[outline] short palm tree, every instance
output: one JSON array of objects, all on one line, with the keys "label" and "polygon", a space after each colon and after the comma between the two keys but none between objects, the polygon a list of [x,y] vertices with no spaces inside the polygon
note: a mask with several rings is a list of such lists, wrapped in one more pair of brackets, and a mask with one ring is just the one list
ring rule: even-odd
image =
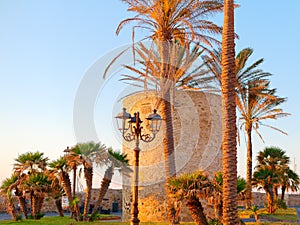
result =
[{"label": "short palm tree", "polygon": [[16,208],[14,204],[13,197],[11,189],[11,186],[16,182],[18,178],[16,175],[12,175],[11,177],[7,178],[3,181],[1,185],[0,190],[1,195],[5,195],[6,196],[8,205],[7,206],[7,211],[10,215],[13,221],[17,219],[17,212]]},{"label": "short palm tree", "polygon": [[289,168],[287,168],[283,173],[281,176],[280,184],[281,186],[281,200],[284,200],[285,192],[289,190],[294,191],[298,191],[299,189],[300,179],[298,174]]},{"label": "short palm tree", "polygon": [[182,201],[185,200],[194,221],[198,225],[206,225],[208,224],[206,216],[200,199],[207,199],[214,195],[215,190],[213,183],[209,180],[208,175],[200,171],[188,174],[184,174],[178,177],[169,179],[168,182],[169,193],[170,197],[174,198],[178,201]]},{"label": "short palm tree", "polygon": [[76,219],[78,221],[80,220],[80,216],[79,209],[77,205],[72,205],[73,199],[71,187],[71,183],[69,175],[69,170],[70,170],[67,166],[66,158],[62,157],[59,158],[59,159],[51,161],[49,164],[49,168],[51,176],[51,177],[55,177],[58,176],[62,184],[63,188],[68,200],[69,204],[69,210],[70,208],[71,215],[75,213]]},{"label": "short palm tree", "polygon": [[43,173],[40,173],[36,172],[38,173],[33,173],[28,176],[24,184],[26,188],[31,194],[31,205],[32,215],[34,219],[39,219],[37,214],[40,214],[43,203],[45,196],[48,191],[50,187],[50,183],[48,179],[48,176]]},{"label": "short palm tree", "polygon": [[104,176],[101,183],[101,187],[99,188],[96,203],[94,204],[94,208],[90,218],[91,221],[98,211],[98,207],[99,207],[110,185],[112,178],[114,174],[114,170],[117,169],[122,172],[127,173],[131,171],[131,170],[128,166],[128,162],[127,155],[114,151],[110,148],[108,150],[108,156],[107,161],[108,167],[105,172]]},{"label": "short palm tree", "polygon": [[80,162],[81,165],[83,165],[85,181],[86,181],[86,194],[85,198],[84,207],[83,220],[87,222],[87,218],[90,205],[91,193],[92,188],[93,172],[93,166],[94,160],[98,157],[96,156],[102,155],[104,151],[105,153],[106,148],[104,144],[103,146],[101,143],[88,142],[86,143],[79,143],[75,145],[75,146],[71,148],[70,156],[74,158],[72,159]]},{"label": "short palm tree", "polygon": [[277,205],[278,189],[282,184],[284,171],[287,171],[289,167],[288,166],[290,160],[288,156],[286,155],[285,151],[277,147],[267,147],[258,153],[257,158],[258,164],[253,175],[252,184],[257,187],[264,189],[266,193],[268,201],[268,213],[274,213],[276,209]]},{"label": "short palm tree", "polygon": [[44,157],[44,153],[37,151],[35,152],[27,152],[20,155],[15,159],[14,170],[13,168],[15,174],[29,173],[40,172],[46,169],[47,163],[49,159],[46,157]]},{"label": "short palm tree", "polygon": [[264,167],[257,167],[253,174],[252,183],[253,186],[258,188],[259,189],[257,190],[262,189],[266,192],[267,200],[267,209],[268,213],[274,213],[277,207],[276,206],[276,199],[274,191],[274,187],[279,183],[279,179],[278,176],[275,171],[272,171],[271,169]]},{"label": "short palm tree", "polygon": [[64,189],[62,183],[62,181],[57,171],[53,170],[50,166],[50,169],[46,171],[46,175],[48,176],[48,179],[51,184],[48,193],[48,195],[54,199],[57,210],[58,210],[59,216],[64,217],[64,214],[62,204],[62,196],[65,195]]},{"label": "short palm tree", "polygon": [[[213,182],[212,180],[215,190],[214,197],[214,201],[216,217],[220,220],[222,220],[223,214],[223,176],[222,172],[217,172],[214,177]],[[239,176],[237,178],[237,186],[238,200],[243,201],[246,199],[247,183],[245,179]]]},{"label": "short palm tree", "polygon": [[[223,4],[218,0],[211,1],[177,0],[154,0],[148,1],[122,0],[129,6],[128,11],[136,13],[135,17],[122,20],[117,29],[117,35],[123,26],[131,22],[137,22],[133,29],[133,38],[135,29],[141,29],[146,30],[149,34],[144,38],[156,41],[161,60],[159,78],[161,82],[161,101],[162,109],[161,116],[165,119],[163,148],[164,148],[165,165],[166,175],[167,179],[176,175],[174,148],[173,126],[171,101],[171,97],[174,86],[174,75],[168,67],[169,49],[173,42],[177,41],[184,45],[192,41],[196,41],[200,42],[201,46],[206,49],[220,43],[217,39],[213,38],[210,34],[216,35],[221,33],[222,28],[205,18],[212,15],[217,12],[221,12]],[[173,211],[173,203],[167,198],[168,204],[169,223],[172,223]],[[168,191],[167,185],[165,190]]]}]

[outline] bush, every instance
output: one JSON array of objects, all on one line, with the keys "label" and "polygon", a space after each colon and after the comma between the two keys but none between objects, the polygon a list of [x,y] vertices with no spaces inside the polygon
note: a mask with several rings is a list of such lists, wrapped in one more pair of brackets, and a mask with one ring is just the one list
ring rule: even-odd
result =
[{"label": "bush", "polygon": [[212,219],[207,223],[210,225],[222,225],[222,223],[217,219]]},{"label": "bush", "polygon": [[285,203],[286,202],[281,199],[278,199],[277,202],[278,208],[283,209],[287,209],[287,204]]}]

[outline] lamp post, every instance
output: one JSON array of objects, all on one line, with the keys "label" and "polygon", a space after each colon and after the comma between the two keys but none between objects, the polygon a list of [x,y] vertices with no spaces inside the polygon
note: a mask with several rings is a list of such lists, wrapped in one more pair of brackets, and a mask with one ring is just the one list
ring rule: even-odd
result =
[{"label": "lamp post", "polygon": [[159,132],[162,120],[160,116],[155,108],[154,113],[149,115],[146,119],[150,122],[149,126],[150,134],[142,134],[142,129],[141,122],[139,112],[134,113],[134,116],[132,116],[128,113],[127,113],[125,108],[123,108],[123,111],[116,116],[117,121],[119,130],[120,130],[125,141],[130,142],[135,141],[134,156],[134,175],[133,198],[131,214],[131,225],[138,225],[140,221],[138,218],[138,188],[139,176],[138,172],[139,166],[139,154],[140,150],[139,145],[140,140],[148,143],[154,140],[155,136]]}]

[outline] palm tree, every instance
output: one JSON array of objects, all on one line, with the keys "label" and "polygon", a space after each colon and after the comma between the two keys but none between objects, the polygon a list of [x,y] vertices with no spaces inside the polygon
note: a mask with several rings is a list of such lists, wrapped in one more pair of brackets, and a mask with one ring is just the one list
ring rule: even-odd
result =
[{"label": "palm tree", "polygon": [[108,148],[108,163],[109,165],[105,172],[104,176],[101,183],[101,187],[99,189],[96,202],[95,203],[93,211],[91,215],[90,220],[92,220],[94,216],[95,216],[102,201],[110,185],[114,172],[115,169],[121,170],[123,172],[127,173],[131,171],[128,166],[128,162],[127,155],[114,151],[110,148],[109,150]]},{"label": "palm tree", "polygon": [[274,191],[274,187],[279,183],[279,179],[278,176],[275,171],[265,167],[257,167],[253,174],[252,184],[253,186],[259,188],[257,189],[262,189],[266,192],[267,200],[268,205],[267,208],[268,213],[274,213],[276,209],[276,199]]},{"label": "palm tree", "polygon": [[16,163],[14,165],[14,172],[17,174],[23,174],[25,173],[30,174],[36,172],[40,172],[44,170],[46,168],[48,160],[50,160],[46,157],[44,157],[44,153],[37,151],[35,152],[27,152],[20,155],[15,159]]},{"label": "palm tree", "polygon": [[183,174],[178,177],[169,179],[168,182],[169,193],[170,197],[174,198],[178,201],[186,200],[186,204],[188,207],[194,221],[197,225],[206,225],[208,224],[200,198],[201,199],[207,199],[214,195],[215,190],[213,183],[209,179],[207,174],[204,174],[201,170],[193,173],[187,174]]},{"label": "palm tree", "polygon": [[62,157],[60,157],[60,158],[49,163],[50,170],[51,176],[58,176],[61,182],[65,193],[67,197],[69,204],[69,208],[72,216],[75,212],[76,220],[79,221],[80,221],[80,215],[78,206],[76,204],[72,206],[73,198],[71,189],[71,183],[69,175],[69,169],[67,166],[66,158]]},{"label": "palm tree", "polygon": [[75,147],[71,148],[70,157],[73,157],[73,160],[77,161],[81,164],[83,165],[85,181],[86,181],[86,192],[84,206],[83,220],[87,222],[87,218],[90,205],[91,193],[92,188],[93,172],[93,163],[96,158],[100,155],[101,156],[106,149],[105,145],[100,144],[102,143],[86,142],[88,143],[78,143]]},{"label": "palm tree", "polygon": [[48,194],[50,196],[54,199],[57,210],[58,210],[59,216],[64,217],[63,207],[62,206],[62,196],[65,194],[64,189],[62,183],[62,181],[59,176],[58,171],[53,170],[50,166],[50,169],[46,171],[46,175],[48,176],[48,179],[51,183]]},{"label": "palm tree", "polygon": [[281,177],[280,183],[281,187],[281,200],[284,200],[285,192],[289,190],[289,189],[292,191],[298,191],[299,189],[300,179],[297,173],[296,173],[292,170],[289,168],[287,168],[284,172]]},{"label": "palm tree", "polygon": [[[215,190],[214,197],[215,198],[214,201],[216,217],[220,220],[222,220],[223,214],[223,176],[222,172],[217,172],[214,177],[213,182]],[[237,188],[238,200],[243,201],[246,199],[247,185],[247,183],[245,179],[239,176],[237,178]]]},{"label": "palm tree", "polygon": [[236,138],[237,134],[236,121],[236,95],[235,90],[236,86],[235,77],[236,79],[235,68],[235,49],[234,18],[234,0],[224,0],[224,19],[222,37],[222,74],[221,78],[222,88],[222,157],[223,185],[223,223],[226,225],[238,224],[237,197],[237,161]]},{"label": "palm tree", "polygon": [[283,182],[284,176],[284,172],[288,171],[289,167],[288,166],[290,160],[288,156],[286,155],[285,151],[277,147],[266,147],[264,150],[259,152],[257,156],[258,165],[256,166],[256,170],[253,175],[253,179],[252,184],[260,188],[264,189],[267,195],[268,203],[268,210],[270,213],[274,213],[276,209],[277,200],[278,194],[278,189]]},{"label": "palm tree", "polygon": [[[33,189],[29,189],[29,186],[25,184],[29,181],[29,177],[34,175],[35,174],[43,173],[45,170],[49,159],[46,157],[44,157],[44,153],[37,151],[35,152],[27,152],[22,154],[18,156],[15,160],[13,171],[18,177],[23,179],[19,179],[19,184],[18,186],[26,192],[28,191],[30,193],[31,205],[33,205],[35,200],[34,197],[34,193]],[[24,212],[26,218],[26,212]],[[22,196],[21,192],[19,195]]]},{"label": "palm tree", "polygon": [[11,177],[7,178],[3,181],[1,185],[0,190],[1,195],[5,195],[7,199],[8,205],[7,211],[10,215],[12,219],[13,220],[17,220],[17,211],[13,201],[13,198],[11,190],[11,186],[16,182],[18,178],[16,175],[12,175]]},{"label": "palm tree", "polygon": [[32,215],[34,219],[39,219],[38,215],[40,214],[42,206],[46,193],[49,189],[50,187],[50,183],[46,174],[40,172],[38,173],[33,173],[28,176],[24,184],[27,190],[29,190],[31,194],[31,205]]},{"label": "palm tree", "polygon": [[[280,117],[288,115],[287,113],[283,113],[281,109],[275,107],[282,103],[287,99],[277,97],[275,94],[276,90],[269,88],[269,82],[267,79],[271,74],[258,68],[264,61],[262,58],[247,66],[247,62],[253,53],[252,48],[245,48],[238,53],[235,60],[236,85],[237,101],[237,107],[240,113],[239,123],[240,121],[240,129],[245,129],[247,140],[247,174],[246,179],[249,186],[247,196],[248,199],[247,204],[247,208],[250,208],[251,198],[252,162],[252,130],[256,131],[260,137],[262,137],[258,131],[259,125],[265,125],[260,122],[267,119],[276,119]],[[222,71],[221,62],[221,50],[216,51],[213,58],[205,56],[204,59],[211,72],[215,75],[215,77],[221,86],[221,75]],[[277,130],[282,131],[274,127],[268,126]]]},{"label": "palm tree", "polygon": [[[279,105],[287,100],[285,98],[281,98],[275,95],[276,89],[269,89],[269,82],[259,80],[255,81],[248,82],[248,85],[241,90],[238,95],[237,105],[241,115],[240,119],[241,125],[245,130],[247,137],[247,180],[249,187],[251,187],[252,171],[252,130],[256,131],[260,138],[263,138],[257,129],[261,126],[266,126],[272,128],[285,134],[286,133],[275,127],[264,124],[263,121],[270,119],[276,119],[290,114],[284,113],[282,109],[278,108],[278,104]],[[251,190],[250,188],[248,195],[249,201],[251,198]]]},{"label": "palm tree", "polygon": [[[167,179],[176,175],[174,148],[174,144],[171,101],[171,97],[174,86],[174,74],[169,70],[168,66],[169,50],[172,44],[176,39],[183,45],[193,40],[201,42],[201,46],[206,49],[219,42],[208,34],[221,34],[221,28],[210,21],[206,20],[206,16],[210,16],[215,13],[222,11],[222,3],[217,0],[213,1],[175,0],[156,0],[148,1],[122,0],[129,5],[128,11],[138,14],[134,17],[123,20],[119,25],[116,32],[119,33],[123,26],[130,22],[135,22],[138,24],[133,27],[133,39],[135,28],[143,29],[149,32],[146,38],[156,41],[161,62],[159,78],[161,83],[161,94],[162,116],[165,120],[164,133],[164,139],[163,143],[166,175]],[[169,221],[172,224],[172,218],[173,204],[167,196]],[[165,190],[168,191],[167,185]]]}]

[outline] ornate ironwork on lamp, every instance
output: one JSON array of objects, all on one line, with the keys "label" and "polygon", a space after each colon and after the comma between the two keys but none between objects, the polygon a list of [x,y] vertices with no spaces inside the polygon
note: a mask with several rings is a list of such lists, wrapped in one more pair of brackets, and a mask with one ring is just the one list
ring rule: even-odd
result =
[{"label": "ornate ironwork on lamp", "polygon": [[150,134],[142,134],[143,127],[141,125],[142,122],[140,118],[139,112],[135,112],[133,116],[126,112],[126,108],[123,108],[123,111],[116,116],[118,127],[125,141],[130,142],[135,140],[134,157],[134,177],[133,198],[131,215],[131,225],[138,225],[140,221],[138,218],[138,181],[139,153],[140,152],[139,143],[140,140],[147,143],[153,141],[156,135],[159,131],[161,126],[162,119],[160,115],[158,114],[156,109],[154,109],[154,113],[149,115],[146,119],[149,121],[149,126]]}]

